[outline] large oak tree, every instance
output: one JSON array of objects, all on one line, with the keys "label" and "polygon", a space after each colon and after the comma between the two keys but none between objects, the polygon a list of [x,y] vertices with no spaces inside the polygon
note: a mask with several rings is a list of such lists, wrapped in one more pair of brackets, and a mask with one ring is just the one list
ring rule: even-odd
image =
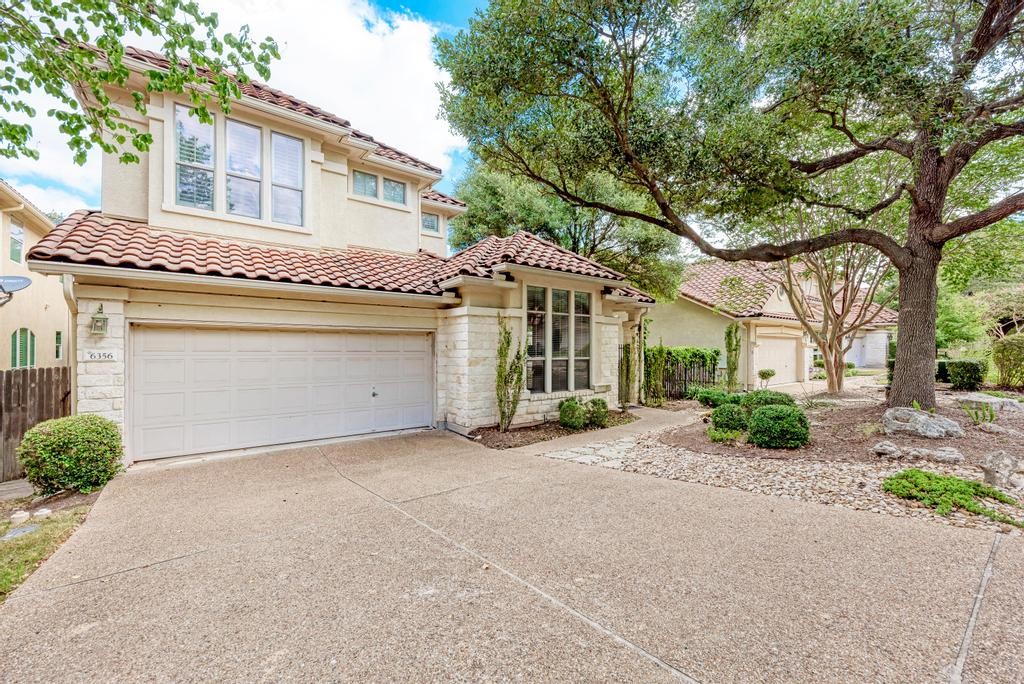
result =
[{"label": "large oak tree", "polygon": [[[776,261],[849,243],[864,244],[885,254],[899,274],[899,322],[896,367],[890,402],[933,407],[937,276],[944,245],[1024,210],[1020,165],[977,164],[997,148],[1017,144],[1024,131],[1024,59],[1022,39],[1024,0],[873,0],[866,2],[803,0],[721,0],[699,4],[666,0],[494,0],[461,34],[438,43],[438,61],[452,75],[442,102],[448,120],[485,162],[539,182],[568,202],[648,222],[688,239],[707,255],[729,260]],[[904,201],[906,233],[898,238],[860,224],[790,241],[725,247],[712,227],[721,216],[753,217],[791,203],[835,209],[863,221]],[[881,157],[901,169],[901,179],[891,194],[869,197],[860,189],[829,182],[832,174]],[[608,173],[650,200],[642,210],[614,205],[588,194],[580,181],[595,172]],[[971,188],[976,197],[971,210],[948,206],[949,196]]]}]

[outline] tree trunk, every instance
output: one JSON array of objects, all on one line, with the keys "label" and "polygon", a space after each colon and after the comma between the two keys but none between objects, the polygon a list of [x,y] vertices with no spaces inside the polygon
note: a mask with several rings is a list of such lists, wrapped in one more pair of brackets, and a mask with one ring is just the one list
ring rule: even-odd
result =
[{"label": "tree trunk", "polygon": [[941,247],[921,242],[910,247],[913,257],[909,265],[899,270],[899,311],[896,356],[892,385],[889,392],[888,402],[890,406],[910,406],[917,402],[924,410],[935,407],[935,358],[936,348],[937,282],[938,268],[941,257]]},{"label": "tree trunk", "polygon": [[842,353],[837,354],[832,340],[828,339],[824,345],[819,346],[819,351],[821,354],[824,365],[823,369],[826,375],[827,391],[830,394],[837,394],[843,391],[843,372],[845,368]]}]

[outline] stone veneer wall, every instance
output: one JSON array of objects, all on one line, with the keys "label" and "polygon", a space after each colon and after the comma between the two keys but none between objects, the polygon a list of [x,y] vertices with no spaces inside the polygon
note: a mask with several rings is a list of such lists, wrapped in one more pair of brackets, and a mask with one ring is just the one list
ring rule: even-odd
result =
[{"label": "stone veneer wall", "polygon": [[[76,343],[77,376],[73,380],[76,390],[75,413],[93,413],[101,415],[111,420],[124,430],[125,418],[125,400],[126,328],[124,312],[124,302],[119,300],[95,300],[79,299],[76,326]],[[101,305],[108,320],[108,333],[103,336],[90,333],[91,320]],[[101,354],[112,354],[113,359],[99,361],[89,360],[90,352]]]}]

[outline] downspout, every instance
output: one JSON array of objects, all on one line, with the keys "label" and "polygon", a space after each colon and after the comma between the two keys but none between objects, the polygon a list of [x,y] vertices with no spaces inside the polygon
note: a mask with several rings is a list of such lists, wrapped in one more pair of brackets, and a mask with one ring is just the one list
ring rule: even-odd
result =
[{"label": "downspout", "polygon": [[75,415],[77,411],[77,378],[78,372],[77,349],[77,320],[78,310],[77,301],[74,294],[74,276],[70,274],[62,274],[63,295],[69,311],[68,332],[68,345],[67,354],[70,377],[70,392],[69,403],[70,415]]}]

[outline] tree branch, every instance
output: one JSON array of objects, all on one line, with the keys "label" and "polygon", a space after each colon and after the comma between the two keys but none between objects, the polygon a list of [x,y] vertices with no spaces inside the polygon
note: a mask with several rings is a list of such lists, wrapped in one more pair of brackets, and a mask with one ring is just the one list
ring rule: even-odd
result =
[{"label": "tree branch", "polygon": [[943,244],[952,239],[986,227],[1024,210],[1024,192],[1019,192],[1009,196],[985,209],[976,213],[939,225],[929,237],[930,241],[937,244]]}]

